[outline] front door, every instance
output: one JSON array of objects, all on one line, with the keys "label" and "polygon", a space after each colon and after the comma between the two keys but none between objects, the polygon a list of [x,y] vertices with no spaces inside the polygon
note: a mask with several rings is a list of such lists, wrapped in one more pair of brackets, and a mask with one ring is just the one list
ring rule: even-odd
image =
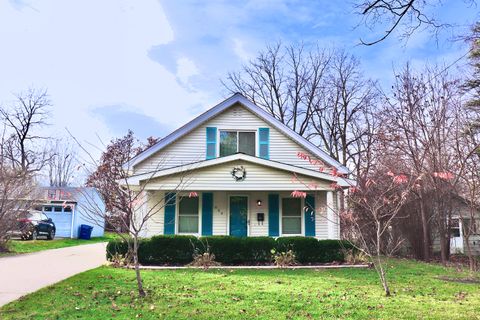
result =
[{"label": "front door", "polygon": [[455,218],[451,220],[451,224],[450,229],[451,227],[450,248],[452,253],[463,253],[463,241],[464,243],[463,235],[462,224],[460,220],[461,219]]},{"label": "front door", "polygon": [[247,226],[248,204],[248,198],[245,196],[231,196],[230,199],[230,235],[232,236],[243,237],[247,236]]}]

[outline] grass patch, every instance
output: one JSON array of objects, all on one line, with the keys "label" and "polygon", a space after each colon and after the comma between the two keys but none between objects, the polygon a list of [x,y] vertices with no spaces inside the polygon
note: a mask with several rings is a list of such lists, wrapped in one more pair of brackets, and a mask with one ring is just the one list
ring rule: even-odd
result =
[{"label": "grass patch", "polygon": [[28,241],[20,240],[12,240],[8,243],[10,252],[3,255],[9,255],[23,253],[29,253],[52,249],[75,246],[79,245],[96,243],[99,242],[106,242],[110,240],[114,239],[118,236],[114,233],[109,233],[107,231],[103,237],[95,237],[90,240],[77,239],[63,238],[59,238],[52,240],[26,240]]},{"label": "grass patch", "polygon": [[373,269],[301,270],[211,270],[206,272],[199,270],[181,270],[143,271],[148,297],[143,300],[137,299],[134,271],[102,267],[81,274],[27,296],[0,309],[0,319],[185,319],[189,318],[198,319],[322,319],[326,318],[355,319],[480,319],[480,291],[478,285],[443,281],[438,277],[467,277],[465,273],[458,273],[454,269],[406,260],[390,260],[388,268],[393,296],[386,299]]}]

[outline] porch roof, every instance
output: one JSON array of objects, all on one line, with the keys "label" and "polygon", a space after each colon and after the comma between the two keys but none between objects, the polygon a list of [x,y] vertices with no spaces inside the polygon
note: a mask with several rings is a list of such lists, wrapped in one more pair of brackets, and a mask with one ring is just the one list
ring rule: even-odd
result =
[{"label": "porch roof", "polygon": [[[175,167],[131,176],[122,183],[134,186],[138,186],[143,183],[149,183],[159,178],[174,175],[180,175],[184,174],[190,176],[194,176],[194,172],[201,169],[210,168],[227,164],[231,162],[240,161],[253,164],[267,168],[275,169],[287,173],[291,173],[292,179],[298,174],[307,177],[322,180],[331,183],[335,183],[344,188],[350,187],[355,184],[355,181],[323,172],[317,171],[296,166],[275,161],[260,158],[241,153],[237,153],[232,155],[209,160],[205,160]],[[281,188],[285,190],[285,186]]]}]

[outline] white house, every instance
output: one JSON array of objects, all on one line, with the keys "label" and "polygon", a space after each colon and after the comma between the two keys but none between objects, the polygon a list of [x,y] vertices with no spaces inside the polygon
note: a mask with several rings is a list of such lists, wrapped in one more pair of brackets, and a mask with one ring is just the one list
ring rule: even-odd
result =
[{"label": "white house", "polygon": [[[139,186],[147,199],[139,209],[146,212],[157,205],[161,208],[148,223],[144,231],[144,236],[167,234],[254,236],[312,236],[321,239],[338,239],[340,235],[339,219],[336,213],[339,205],[339,189],[349,187],[352,182],[342,177],[349,173],[347,168],[243,96],[237,93],[176,130],[142,153],[130,160],[124,167],[132,172],[128,182],[131,186]],[[168,203],[163,207],[162,199]]]}]

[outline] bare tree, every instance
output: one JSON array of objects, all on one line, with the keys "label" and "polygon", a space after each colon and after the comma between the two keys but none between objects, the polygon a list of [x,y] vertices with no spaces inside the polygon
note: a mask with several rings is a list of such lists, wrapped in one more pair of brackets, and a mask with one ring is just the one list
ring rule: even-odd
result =
[{"label": "bare tree", "polygon": [[376,104],[377,91],[374,82],[364,78],[357,59],[341,50],[323,50],[318,47],[311,49],[303,45],[284,46],[277,44],[260,53],[256,59],[244,66],[242,72],[230,73],[223,84],[230,93],[239,92],[264,109],[290,128],[319,146],[344,165],[358,166],[365,146],[359,140],[370,134],[375,122],[372,117]]},{"label": "bare tree", "polygon": [[375,174],[357,178],[357,185],[351,189],[348,199],[352,212],[348,211],[342,214],[342,218],[346,220],[345,223],[348,227],[346,231],[353,243],[363,252],[372,259],[373,264],[378,274],[386,296],[390,296],[390,289],[385,268],[384,255],[389,256],[395,253],[399,248],[403,240],[401,237],[396,237],[393,232],[393,227],[395,220],[400,218],[401,207],[409,200],[409,194],[413,184],[415,177],[410,177],[402,173],[396,173],[386,168],[378,168]]},{"label": "bare tree", "polygon": [[6,143],[4,152],[6,158],[14,169],[20,169],[25,172],[39,172],[50,159],[48,153],[41,142],[49,138],[37,134],[36,130],[46,124],[49,108],[51,104],[46,90],[38,90],[32,88],[24,92],[16,95],[16,99],[11,106],[0,108],[0,116],[7,126],[7,132],[10,136]]},{"label": "bare tree", "polygon": [[0,142],[0,252],[8,250],[8,241],[10,237],[10,233],[17,227],[18,219],[22,213],[30,208],[34,195],[37,190],[32,174],[24,171],[20,168],[12,166],[10,155],[5,153],[6,146],[11,146],[8,140],[12,137],[6,139],[3,133]]},{"label": "bare tree", "polygon": [[358,169],[365,149],[364,139],[368,139],[374,131],[378,92],[373,81],[365,79],[361,71],[359,61],[354,57],[341,50],[336,50],[331,57],[322,88],[317,94],[316,101],[312,117],[311,124],[314,129],[311,135],[320,139],[322,147],[329,152],[331,156],[346,166],[354,167]]},{"label": "bare tree", "polygon": [[323,85],[326,70],[331,57],[330,53],[317,47],[313,51],[308,51],[303,44],[299,45],[283,46],[280,42],[275,45],[268,46],[264,52],[260,52],[257,58],[244,66],[242,72],[229,73],[226,80],[223,84],[230,93],[239,92],[264,109],[285,124],[301,135],[307,136],[311,118]]},{"label": "bare tree", "polygon": [[[386,39],[396,30],[400,31],[400,38],[404,40],[408,39],[413,33],[419,30],[430,29],[436,37],[441,30],[453,27],[449,24],[441,21],[431,12],[443,5],[443,1],[437,0],[362,0],[354,2],[359,14],[363,17],[363,23],[370,30],[381,26],[385,28],[384,33],[373,40],[360,40],[362,44],[368,46],[376,44]],[[463,0],[465,6],[472,6],[476,4],[476,0]]]},{"label": "bare tree", "polygon": [[[163,163],[161,159],[155,168],[146,173],[132,176],[133,168],[128,165],[129,157],[118,159],[120,155],[116,152],[111,153],[107,151],[109,158],[113,156],[117,160],[108,162],[108,167],[103,169],[116,174],[102,174],[95,179],[102,184],[98,186],[106,189],[100,190],[101,196],[105,196],[102,191],[108,190],[108,199],[103,198],[110,207],[106,210],[98,204],[93,194],[85,190],[81,191],[86,201],[82,206],[85,217],[91,221],[99,224],[110,223],[116,227],[113,231],[128,244],[128,258],[131,258],[135,271],[139,297],[146,296],[140,269],[139,254],[140,237],[145,233],[149,221],[167,206],[174,205],[177,200],[175,194],[182,191],[190,182],[187,171],[179,171],[176,185],[168,189],[170,193],[166,195],[153,194],[148,190],[149,184],[155,178],[157,173],[162,170]],[[133,157],[141,150],[134,144],[133,134],[130,130],[126,137],[112,141],[112,144],[106,149],[120,149],[126,152],[122,156],[129,155]],[[89,159],[89,166],[83,167],[91,177],[105,165],[105,153],[100,161],[96,161],[85,147],[83,146],[72,136],[86,155],[86,159]],[[153,143],[157,140],[149,138],[147,146]],[[88,167],[94,167],[95,172],[88,171]],[[112,211],[118,213],[112,215]]]},{"label": "bare tree", "polygon": [[436,230],[440,245],[442,262],[446,263],[449,257],[449,239],[450,227],[448,223],[451,219],[452,209],[452,199],[463,169],[464,161],[455,156],[455,136],[458,131],[458,117],[462,112],[461,96],[458,87],[458,80],[441,71],[439,67],[427,68],[420,72],[413,72],[408,64],[401,73],[397,74],[391,95],[385,98],[386,106],[384,116],[385,128],[384,132],[389,146],[389,153],[396,153],[398,158],[411,173],[422,178],[414,192],[417,198],[418,208],[421,219],[422,228],[423,258],[429,261],[431,253],[432,230]]},{"label": "bare tree", "polygon": [[58,187],[62,187],[69,186],[71,183],[75,173],[77,171],[79,164],[77,161],[76,152],[73,146],[69,140],[65,140],[57,139],[52,149],[52,155],[47,164],[49,183],[50,186]]}]

